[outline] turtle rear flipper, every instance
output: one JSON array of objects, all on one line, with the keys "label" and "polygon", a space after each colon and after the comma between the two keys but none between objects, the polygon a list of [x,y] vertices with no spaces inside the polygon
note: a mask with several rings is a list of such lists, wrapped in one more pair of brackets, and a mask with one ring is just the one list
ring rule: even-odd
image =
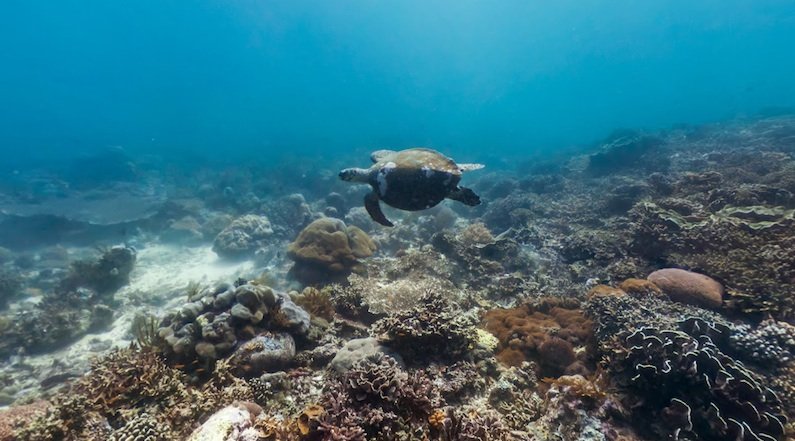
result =
[{"label": "turtle rear flipper", "polygon": [[382,212],[377,194],[374,191],[369,193],[365,196],[364,203],[366,210],[373,220],[377,222],[382,225],[390,227],[394,226],[385,216]]},{"label": "turtle rear flipper", "polygon": [[462,187],[457,187],[456,189],[450,192],[447,196],[447,198],[457,201],[469,206],[478,206],[481,202],[480,197],[472,190],[468,188]]}]

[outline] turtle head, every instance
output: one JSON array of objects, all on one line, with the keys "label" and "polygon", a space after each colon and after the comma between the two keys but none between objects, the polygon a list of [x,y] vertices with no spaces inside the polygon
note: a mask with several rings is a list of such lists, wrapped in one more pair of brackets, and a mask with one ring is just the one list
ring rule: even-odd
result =
[{"label": "turtle head", "polygon": [[369,170],[360,168],[347,168],[340,171],[339,176],[341,180],[349,182],[360,182],[364,183],[368,182],[369,174]]}]

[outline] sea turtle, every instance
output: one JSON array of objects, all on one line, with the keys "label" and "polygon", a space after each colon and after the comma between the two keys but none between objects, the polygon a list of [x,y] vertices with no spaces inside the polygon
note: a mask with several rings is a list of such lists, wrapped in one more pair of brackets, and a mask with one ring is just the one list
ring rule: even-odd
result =
[{"label": "sea turtle", "polygon": [[372,190],[364,199],[365,208],[374,221],[386,226],[393,226],[380,209],[379,200],[400,210],[415,211],[431,208],[447,198],[472,206],[480,205],[480,198],[470,189],[458,186],[462,172],[484,168],[482,164],[456,164],[453,160],[434,150],[425,148],[412,148],[400,151],[380,150],[371,153],[371,160],[375,163],[369,168],[346,168],[339,173],[340,178],[345,181],[365,183],[372,185]]}]

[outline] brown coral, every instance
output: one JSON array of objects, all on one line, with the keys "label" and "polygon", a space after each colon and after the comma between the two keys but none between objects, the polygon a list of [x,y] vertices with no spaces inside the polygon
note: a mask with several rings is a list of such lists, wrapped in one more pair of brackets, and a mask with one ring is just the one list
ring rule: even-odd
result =
[{"label": "brown coral", "polygon": [[305,284],[313,284],[343,279],[352,272],[362,258],[368,257],[376,251],[376,245],[364,231],[354,226],[346,226],[340,219],[326,218],[321,218],[308,225],[288,247],[288,256],[295,261],[295,265],[291,271],[294,277]]},{"label": "brown coral", "polygon": [[497,358],[507,364],[515,366],[524,360],[537,361],[544,376],[557,376],[565,372],[566,368],[577,364],[576,347],[588,345],[593,338],[591,321],[586,318],[575,302],[569,302],[559,299],[550,298],[536,303],[527,303],[512,309],[497,309],[489,311],[484,315],[483,321],[487,330],[499,338],[500,343]]}]

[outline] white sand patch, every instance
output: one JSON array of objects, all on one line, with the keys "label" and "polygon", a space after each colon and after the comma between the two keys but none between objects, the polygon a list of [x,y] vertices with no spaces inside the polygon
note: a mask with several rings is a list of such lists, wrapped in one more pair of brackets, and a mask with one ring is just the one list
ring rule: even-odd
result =
[{"label": "white sand patch", "polygon": [[254,262],[250,261],[234,262],[228,262],[220,259],[212,250],[210,246],[194,247],[187,247],[171,245],[153,244],[138,251],[136,265],[131,275],[129,284],[116,295],[120,296],[133,291],[156,292],[168,291],[187,286],[191,281],[206,284],[222,281],[232,281],[239,276],[253,272],[255,268]]},{"label": "white sand patch", "polygon": [[231,282],[241,276],[250,276],[255,273],[256,267],[254,261],[229,262],[220,260],[209,246],[189,247],[158,244],[154,243],[138,249],[136,264],[130,278],[130,283],[114,295],[121,306],[114,312],[115,320],[106,332],[88,334],[66,347],[46,354],[15,357],[15,363],[5,366],[0,372],[13,375],[16,383],[16,398],[37,394],[40,388],[40,382],[50,376],[66,372],[77,374],[84,372],[88,369],[90,359],[114,348],[127,347],[131,342],[131,324],[136,313],[141,309],[147,309],[147,298],[161,304],[154,312],[161,316],[183,303],[185,299],[182,289],[192,282],[208,285],[218,282]]}]

